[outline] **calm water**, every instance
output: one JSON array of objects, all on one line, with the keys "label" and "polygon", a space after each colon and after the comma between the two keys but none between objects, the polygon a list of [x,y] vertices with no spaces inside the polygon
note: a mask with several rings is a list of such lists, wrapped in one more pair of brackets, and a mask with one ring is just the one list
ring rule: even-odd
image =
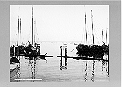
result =
[{"label": "calm water", "polygon": [[[68,59],[67,65],[67,69],[60,70],[60,57],[56,57],[58,55],[60,55],[60,45],[64,44],[61,42],[51,42],[53,43],[46,42],[42,42],[41,45],[41,53],[44,54],[47,52],[48,54],[46,55],[53,55],[54,57],[47,57],[47,64],[45,60],[36,60],[35,69],[35,79],[41,79],[38,81],[41,82],[61,82],[66,81],[64,82],[77,81],[90,81],[94,82],[99,81],[109,81],[108,72],[108,63],[102,64],[102,61],[84,60],[82,60]],[[32,64],[29,64],[29,60],[25,59],[25,57],[21,57],[20,60],[20,74],[15,78],[22,79],[32,79],[32,74],[34,65],[32,60]],[[74,43],[70,43],[66,46],[68,46],[67,51],[68,49],[68,56],[76,56],[76,52],[75,48],[76,46],[72,44]],[[107,58],[107,56],[104,56],[104,58]],[[22,81],[21,79],[20,81]],[[37,81],[39,80],[35,80]]]}]

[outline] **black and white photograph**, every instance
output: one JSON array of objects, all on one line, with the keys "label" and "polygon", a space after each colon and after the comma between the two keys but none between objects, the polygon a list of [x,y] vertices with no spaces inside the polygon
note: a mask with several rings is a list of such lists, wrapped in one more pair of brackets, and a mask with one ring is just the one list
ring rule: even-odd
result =
[{"label": "black and white photograph", "polygon": [[99,82],[109,82],[111,77],[109,73],[110,64],[109,63],[109,9],[109,5],[10,5],[10,61],[10,82],[94,82],[92,83]]}]

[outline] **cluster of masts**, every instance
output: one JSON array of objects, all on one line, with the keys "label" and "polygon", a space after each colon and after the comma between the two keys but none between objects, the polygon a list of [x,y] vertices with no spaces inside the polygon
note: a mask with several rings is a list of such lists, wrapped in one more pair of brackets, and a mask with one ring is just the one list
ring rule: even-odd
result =
[{"label": "cluster of masts", "polygon": [[19,37],[17,44],[18,45],[20,45],[21,39],[21,17],[20,19],[18,15],[18,39]]},{"label": "cluster of masts", "polygon": [[[19,37],[17,44],[18,45],[20,45],[21,41],[21,17],[20,19],[18,15],[18,39]],[[33,5],[32,8],[32,44],[34,47],[35,40],[35,36],[33,32],[34,32],[33,25]],[[92,9],[91,11],[91,17],[92,27],[92,31],[93,43],[92,43],[94,46],[94,35],[93,31],[94,31],[93,18]],[[86,11],[85,13],[85,27],[86,37],[85,35],[86,42],[87,44],[88,39],[87,35],[86,22]],[[102,31],[102,41],[104,44],[103,39],[103,28]],[[106,31],[106,45],[107,43],[107,29]]]},{"label": "cluster of masts", "polygon": [[[94,30],[93,19],[92,9],[91,12],[91,17],[92,27],[92,31],[93,43],[92,42],[93,46],[95,44],[94,33],[93,34]],[[86,36],[85,40],[86,38],[86,44],[88,40],[87,37],[87,36],[86,23],[86,11],[85,13],[85,30],[86,34],[85,38]],[[103,28],[102,31],[102,41],[104,44],[103,37]],[[106,45],[107,43],[107,29],[106,31]]]},{"label": "cluster of masts", "polygon": [[[20,45],[21,45],[21,17],[20,19],[18,15],[18,37],[17,46]],[[33,21],[33,5],[32,8],[32,43],[31,43],[34,47],[35,41],[35,37],[34,30],[33,26],[34,28],[33,24],[37,25],[36,24],[36,21]]]}]

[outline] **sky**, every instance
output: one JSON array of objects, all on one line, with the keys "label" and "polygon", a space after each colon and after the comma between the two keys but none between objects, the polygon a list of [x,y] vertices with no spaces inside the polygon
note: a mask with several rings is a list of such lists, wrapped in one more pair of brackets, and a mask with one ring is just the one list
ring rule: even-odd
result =
[{"label": "sky", "polygon": [[[33,26],[35,34],[36,40],[36,42],[41,41],[80,41],[85,44],[91,44],[93,43],[92,34],[92,26],[91,11],[92,9],[93,21],[93,31],[95,39],[95,44],[102,44],[102,40],[103,41],[108,44],[109,42],[109,5],[15,5],[10,5],[10,42],[17,42],[19,39],[20,43],[27,43],[27,41],[30,41],[31,43],[32,33],[31,35],[32,29],[32,6],[33,6],[33,18],[34,22]],[[18,18],[21,18],[21,39],[20,41],[20,37],[18,37]],[[85,30],[86,29],[88,35],[87,41],[86,43]],[[86,26],[85,23],[85,12],[86,14]],[[107,32],[107,43],[106,40],[106,30]],[[103,31],[103,40],[102,37],[102,29]]]}]

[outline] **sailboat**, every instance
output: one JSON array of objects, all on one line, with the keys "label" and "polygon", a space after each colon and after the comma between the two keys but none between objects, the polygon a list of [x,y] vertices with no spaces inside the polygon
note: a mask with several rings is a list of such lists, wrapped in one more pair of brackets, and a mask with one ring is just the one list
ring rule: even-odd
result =
[{"label": "sailboat", "polygon": [[35,41],[35,33],[33,33],[34,32],[33,25],[33,7],[32,5],[32,42],[31,44],[28,40],[29,43],[27,47],[25,47],[25,57],[30,57],[25,59],[27,59],[32,60],[37,57],[38,54],[39,56],[40,52],[40,48],[39,43],[38,45]]},{"label": "sailboat", "polygon": [[26,53],[25,54],[26,57],[30,57],[25,59],[34,60],[39,60],[40,59],[48,61],[44,58],[46,57],[50,57],[51,56],[46,56],[47,53],[43,54],[45,55],[40,55],[40,44],[36,43],[35,38],[36,40],[36,36],[34,31],[35,31],[33,27],[33,24],[37,25],[36,24],[36,20],[34,23],[33,16],[33,5],[32,8],[32,43],[29,42],[29,44],[25,49]]}]

